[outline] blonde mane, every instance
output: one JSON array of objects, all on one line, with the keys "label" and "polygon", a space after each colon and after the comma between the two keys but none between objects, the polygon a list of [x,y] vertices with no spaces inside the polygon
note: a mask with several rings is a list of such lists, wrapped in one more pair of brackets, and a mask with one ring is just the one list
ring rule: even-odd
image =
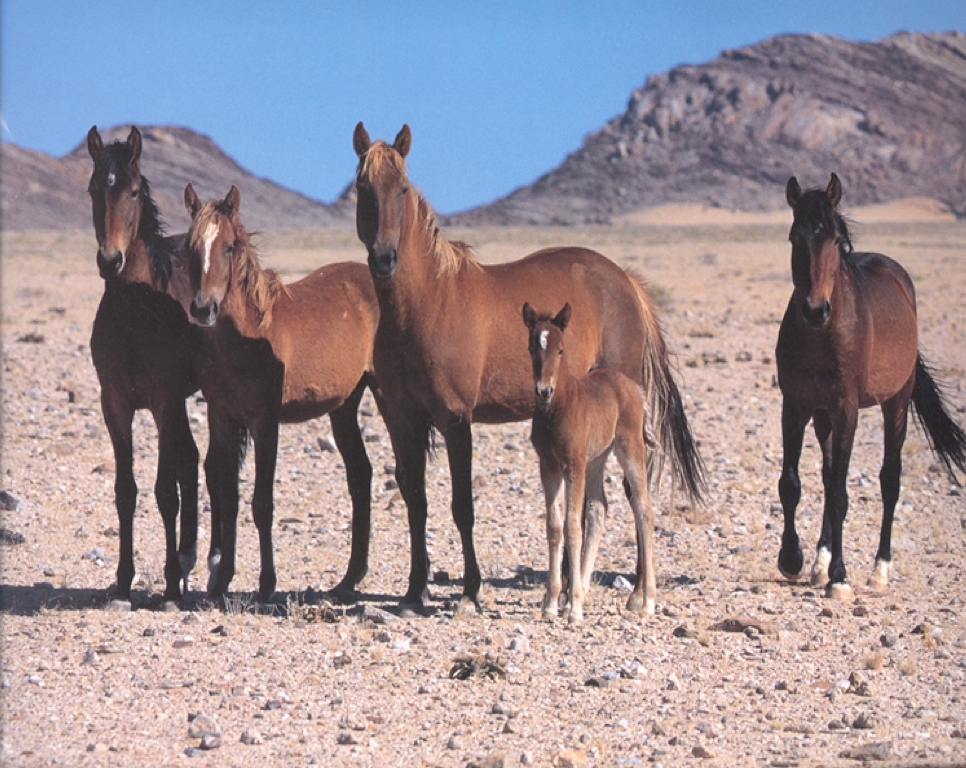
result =
[{"label": "blonde mane", "polygon": [[[438,264],[437,276],[457,274],[464,265],[470,268],[483,269],[475,257],[470,246],[463,241],[449,241],[439,228],[435,211],[422,194],[414,187],[410,185],[412,193],[408,198],[410,207],[409,211],[418,233],[429,241],[429,249]],[[389,173],[397,177],[406,178],[405,162],[401,156],[382,140],[376,140],[360,162],[359,174],[365,174],[371,178],[374,174]]]},{"label": "blonde mane", "polygon": [[257,248],[252,238],[256,233],[249,233],[237,219],[233,223],[221,201],[208,201],[193,220],[189,235],[191,249],[196,252],[203,249],[203,234],[210,225],[220,227],[224,221],[234,229],[235,245],[230,272],[229,291],[233,284],[239,288],[247,304],[257,313],[259,329],[267,329],[271,324],[273,307],[280,294],[289,292],[274,270],[261,268]]}]

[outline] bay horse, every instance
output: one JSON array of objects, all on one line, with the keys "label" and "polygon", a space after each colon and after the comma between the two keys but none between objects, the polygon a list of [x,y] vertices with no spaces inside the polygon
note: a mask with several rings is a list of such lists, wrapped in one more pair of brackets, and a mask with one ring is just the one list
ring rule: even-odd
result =
[{"label": "bay horse", "polygon": [[379,310],[371,279],[364,263],[342,263],[325,266],[290,284],[283,284],[274,271],[261,268],[257,250],[239,217],[240,193],[233,185],[224,199],[201,203],[190,183],[185,190],[185,205],[191,217],[186,253],[191,284],[181,300],[193,323],[205,328],[201,384],[209,409],[210,446],[205,462],[212,497],[213,527],[208,593],[223,598],[235,571],[240,451],[250,433],[254,444],[256,468],[252,510],[260,545],[259,600],[268,601],[277,587],[272,543],[273,497],[279,424],[302,422],[328,414],[335,442],[344,460],[353,510],[352,554],[347,574],[337,590],[348,591],[366,575],[372,472],[357,419],[357,410],[367,385],[379,399],[372,373],[372,350]]},{"label": "bay horse", "polygon": [[[133,471],[132,422],[136,409],[150,409],[158,431],[158,463],[154,493],[165,527],[165,601],[181,599],[180,581],[187,593],[189,575],[196,560],[198,508],[198,453],[186,414],[185,399],[198,390],[195,356],[199,340],[198,329],[192,327],[181,307],[170,295],[186,277],[177,258],[185,235],[166,236],[146,178],[139,171],[143,137],[134,126],[125,142],[117,141],[105,146],[95,125],[87,135],[87,147],[94,164],[89,186],[98,251],[96,261],[106,287],[94,320],[90,348],[101,389],[101,409],[112,443],[115,461],[115,501],[119,522],[119,558],[112,606],[128,606],[135,571],[133,551],[133,521],[137,500],[137,488]],[[180,545],[176,537],[179,510],[181,519]]]},{"label": "bay horse", "polygon": [[407,507],[411,542],[411,565],[408,590],[402,601],[403,612],[423,611],[428,594],[427,509],[425,474],[432,429],[438,430],[445,442],[452,483],[452,513],[461,537],[464,562],[464,587],[457,613],[479,610],[480,573],[473,540],[472,423],[509,423],[531,418],[534,409],[533,382],[524,329],[517,318],[525,299],[546,307],[571,302],[574,319],[569,358],[570,372],[580,376],[592,368],[616,368],[644,386],[663,451],[657,458],[669,457],[676,475],[692,499],[699,500],[704,483],[703,468],[671,370],[668,352],[655,311],[640,281],[600,254],[580,247],[548,248],[513,262],[483,267],[466,244],[446,240],[427,201],[409,182],[404,161],[411,147],[411,130],[405,124],[392,143],[372,142],[361,121],[354,130],[353,143],[357,157],[357,234],[365,246],[380,311],[373,361],[385,405],[384,415],[395,453],[397,482]]},{"label": "bay horse", "polygon": [[[656,589],[653,555],[654,518],[647,487],[645,434],[648,428],[646,417],[647,407],[641,387],[617,369],[597,368],[580,377],[571,375],[564,334],[572,317],[569,302],[555,315],[538,313],[526,302],[521,313],[529,334],[528,348],[532,364],[535,400],[531,442],[538,455],[546,505],[549,560],[547,588],[542,608],[544,618],[556,617],[562,585],[561,575],[565,545],[568,556],[569,623],[579,623],[583,617],[583,600],[589,589],[607,505],[603,477],[608,457],[614,452],[623,470],[628,497],[633,511],[638,545],[637,584],[627,603],[628,610],[654,614]],[[582,521],[585,486],[588,502]],[[561,485],[564,492],[564,509],[560,504]]]},{"label": "bay horse", "polygon": [[847,475],[859,409],[880,405],[884,422],[884,457],[879,476],[883,506],[880,539],[869,587],[881,592],[888,588],[891,566],[891,528],[900,488],[901,450],[906,436],[908,407],[911,401],[929,442],[951,476],[955,467],[966,472],[966,433],[950,419],[941,394],[919,350],[915,290],[908,273],[896,262],[883,254],[854,252],[848,225],[837,210],[842,194],[841,182],[834,172],[826,189],[802,190],[794,176],[786,184],[786,199],[794,214],[790,232],[793,291],[781,324],[776,351],[778,379],[782,394],[783,469],[778,487],[785,519],[778,565],[783,575],[796,580],[803,570],[803,557],[794,521],[801,490],[798,468],[805,428],[811,418],[823,455],[822,475],[825,497],[822,528],[811,576],[813,586],[826,586],[829,597],[850,600],[852,595],[843,558],[843,525],[848,508]]}]

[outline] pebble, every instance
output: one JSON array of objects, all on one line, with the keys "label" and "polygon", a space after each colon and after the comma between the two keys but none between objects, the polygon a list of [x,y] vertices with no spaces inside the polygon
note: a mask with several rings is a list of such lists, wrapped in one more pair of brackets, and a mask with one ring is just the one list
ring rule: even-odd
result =
[{"label": "pebble", "polygon": [[240,739],[240,743],[247,745],[257,745],[262,743],[262,738],[260,733],[256,730],[252,728],[246,728],[242,733]]},{"label": "pebble", "polygon": [[585,768],[587,761],[587,754],[584,750],[576,749],[566,749],[558,752],[553,756],[552,765],[556,768]]},{"label": "pebble", "polygon": [[188,734],[192,738],[202,738],[208,735],[214,735],[221,736],[221,730],[216,720],[211,716],[205,713],[199,713],[190,720]]},{"label": "pebble", "polygon": [[220,734],[205,734],[202,738],[200,748],[207,751],[219,748],[222,746],[222,738]]},{"label": "pebble", "polygon": [[708,759],[713,759],[716,755],[706,747],[700,744],[697,745],[692,748],[692,755],[697,758]]},{"label": "pebble", "polygon": [[4,511],[13,512],[18,511],[22,508],[23,504],[22,500],[11,492],[7,490],[0,491],[0,510]]},{"label": "pebble", "polygon": [[887,648],[891,648],[895,646],[897,642],[897,638],[894,634],[886,633],[880,636],[880,642],[882,646]]}]

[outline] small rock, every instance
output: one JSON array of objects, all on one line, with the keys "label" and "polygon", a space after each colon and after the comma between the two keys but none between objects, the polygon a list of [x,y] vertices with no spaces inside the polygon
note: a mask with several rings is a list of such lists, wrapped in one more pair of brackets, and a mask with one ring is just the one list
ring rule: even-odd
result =
[{"label": "small rock", "polygon": [[[22,500],[8,490],[0,491],[0,510],[5,511],[18,511],[22,508],[23,504]],[[1,529],[5,531],[7,529]]]},{"label": "small rock", "polygon": [[891,648],[895,646],[897,642],[897,637],[893,634],[888,633],[881,635],[880,640],[881,645],[887,648]]},{"label": "small rock", "polygon": [[525,653],[530,651],[529,643],[526,637],[518,636],[510,640],[509,649],[512,651],[517,651]]},{"label": "small rock", "polygon": [[142,635],[144,637],[154,637],[156,633],[156,629],[152,627],[148,627],[143,630]]},{"label": "small rock", "polygon": [[695,757],[705,759],[713,759],[715,756],[713,752],[712,752],[704,746],[699,744],[692,748],[692,755]]},{"label": "small rock", "polygon": [[852,729],[866,730],[874,729],[874,722],[865,712],[861,712],[854,720],[852,724]]},{"label": "small rock", "polygon": [[188,734],[190,738],[202,738],[207,735],[214,735],[221,736],[221,730],[216,720],[211,716],[204,713],[199,713],[192,718],[189,725]]},{"label": "small rock", "polygon": [[219,734],[205,734],[202,738],[200,745],[200,749],[207,751],[219,748],[222,746],[222,736]]},{"label": "small rock", "polygon": [[846,749],[839,756],[846,759],[864,762],[883,761],[889,760],[892,756],[892,746],[891,742],[877,742]]},{"label": "small rock", "polygon": [[94,743],[89,743],[85,751],[97,754],[102,754],[110,750],[109,749],[108,745],[102,742],[98,742]]},{"label": "small rock", "polygon": [[613,588],[622,592],[629,592],[633,590],[634,586],[622,575],[617,575],[612,584]]},{"label": "small rock", "polygon": [[455,735],[452,735],[447,742],[447,748],[454,751],[462,748],[459,741]]},{"label": "small rock", "polygon": [[0,545],[17,545],[25,543],[26,539],[22,534],[13,531],[3,526],[0,530]]},{"label": "small rock", "polygon": [[184,754],[188,757],[197,757],[201,756],[205,754],[204,750],[196,747],[188,747],[184,750]]},{"label": "small rock", "polygon": [[99,661],[98,655],[94,649],[88,649],[85,653],[81,663],[81,665],[96,665]]},{"label": "small rock", "polygon": [[362,609],[361,614],[361,619],[370,621],[375,624],[380,625],[388,625],[396,623],[401,620],[398,617],[391,613],[369,605],[365,605]]},{"label": "small rock", "polygon": [[226,637],[230,634],[228,630],[224,625],[217,625],[211,632],[211,633],[219,636]]},{"label": "small rock", "polygon": [[557,752],[552,759],[552,765],[556,768],[585,768],[587,760],[587,754],[584,750],[576,749],[568,749]]},{"label": "small rock", "polygon": [[523,765],[528,766],[533,764],[533,754],[525,750],[520,756],[520,763]]},{"label": "small rock", "polygon": [[320,450],[325,453],[334,453],[336,450],[336,446],[330,441],[324,438],[318,438],[318,445]]},{"label": "small rock", "polygon": [[830,731],[843,730],[848,730],[848,725],[838,718],[834,718],[828,722],[827,727]]},{"label": "small rock", "polygon": [[866,617],[870,614],[868,608],[864,605],[856,605],[853,610],[853,616],[858,617]]},{"label": "small rock", "polygon": [[172,645],[174,649],[180,649],[192,646],[194,643],[194,639],[191,635],[186,635],[174,641]]},{"label": "small rock", "polygon": [[351,731],[339,731],[337,738],[337,743],[341,745],[357,745],[365,743]]},{"label": "small rock", "polygon": [[251,728],[247,728],[241,733],[240,742],[247,745],[257,745],[262,743],[262,738],[260,734],[257,730]]}]

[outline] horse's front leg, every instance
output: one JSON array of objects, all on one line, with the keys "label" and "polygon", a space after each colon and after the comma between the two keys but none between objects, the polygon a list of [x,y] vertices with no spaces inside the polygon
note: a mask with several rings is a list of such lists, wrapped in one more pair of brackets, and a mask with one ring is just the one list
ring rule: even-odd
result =
[{"label": "horse's front leg", "polygon": [[277,419],[266,419],[253,432],[255,455],[255,479],[252,503],[253,518],[259,537],[261,570],[259,580],[259,601],[268,602],[274,594],[277,583],[272,538],[272,531],[274,511],[274,488],[277,457],[279,423]]},{"label": "horse's front leg", "polygon": [[205,464],[211,499],[212,515],[211,519],[212,539],[208,562],[209,574],[207,590],[210,597],[224,599],[234,574],[237,533],[239,467],[243,448],[242,441],[248,437],[239,424],[221,412],[213,402],[209,400],[209,446]]},{"label": "horse's front leg", "polygon": [[474,610],[482,612],[480,601],[481,575],[475,551],[474,530],[475,517],[474,513],[472,483],[472,432],[470,423],[466,421],[459,421],[444,431],[452,485],[452,514],[460,534],[464,561],[464,590],[457,609],[457,615],[470,613]]},{"label": "horse's front leg", "polygon": [[826,589],[827,596],[838,600],[851,600],[853,596],[852,589],[848,582],[843,552],[843,528],[849,505],[847,486],[847,478],[857,419],[857,408],[847,403],[840,411],[832,416],[831,477],[834,492],[831,499],[826,495],[826,513],[831,519],[831,558],[828,570],[829,583]]},{"label": "horse's front leg", "polygon": [[357,410],[367,384],[363,381],[342,405],[331,412],[330,419],[334,440],[345,464],[348,488],[352,504],[352,525],[351,552],[346,574],[331,592],[340,599],[346,601],[355,599],[354,589],[366,575],[368,568],[368,556],[371,531],[371,493],[372,469],[359,426]]},{"label": "horse's front leg", "polygon": [[546,512],[546,530],[548,545],[548,569],[546,590],[542,608],[542,616],[546,619],[557,618],[559,607],[559,600],[562,588],[561,572],[564,548],[564,510],[561,501],[560,492],[563,481],[563,476],[559,469],[551,466],[549,461],[541,459],[540,464],[541,481],[544,488]]},{"label": "horse's front leg", "polygon": [[428,447],[430,424],[428,420],[408,418],[387,407],[385,417],[393,448],[396,465],[395,477],[406,505],[410,533],[411,561],[408,589],[400,604],[401,614],[405,616],[414,616],[425,611],[425,602],[428,598],[429,561],[426,540],[427,502],[425,486],[426,459]]},{"label": "horse's front leg", "polygon": [[115,481],[114,486],[115,504],[118,517],[119,553],[115,587],[111,601],[111,607],[125,609],[130,607],[131,587],[135,573],[133,554],[133,521],[137,498],[137,489],[133,469],[133,448],[132,423],[135,409],[122,397],[118,396],[112,387],[102,385],[101,405],[103,417],[111,439],[115,461]]},{"label": "horse's front leg", "polygon": [[822,523],[816,550],[816,557],[812,567],[810,581],[813,587],[825,587],[829,581],[829,567],[831,560],[831,548],[833,517],[832,509],[836,491],[833,472],[832,426],[830,416],[825,409],[816,411],[813,417],[813,427],[822,455],[822,477],[824,496]]},{"label": "horse's front leg", "polygon": [[[178,549],[177,527],[180,504],[178,484],[181,471],[182,453],[186,429],[190,434],[183,400],[170,399],[152,410],[158,430],[158,466],[155,487],[155,495],[164,526],[166,551],[164,572],[166,582],[165,601],[172,603],[181,600],[181,582],[185,575]],[[194,524],[195,532],[192,538],[196,540],[197,528],[197,514],[195,506]],[[198,491],[196,486],[193,491],[196,500]],[[197,463],[197,453],[195,449],[194,458]],[[187,532],[182,529],[183,539]]]},{"label": "horse's front leg", "polygon": [[785,397],[783,401],[782,415],[783,467],[779,482],[779,494],[783,510],[784,523],[781,546],[778,558],[778,567],[783,576],[796,581],[800,576],[805,562],[795,524],[796,511],[801,495],[801,486],[798,469],[804,436],[804,431],[810,417],[809,413]]},{"label": "horse's front leg", "polygon": [[180,436],[178,452],[178,484],[180,492],[180,518],[181,526],[178,556],[184,595],[187,596],[189,585],[189,577],[197,562],[199,478],[198,462],[199,454],[190,426],[183,400],[179,409],[184,419],[180,419],[179,430]]},{"label": "horse's front leg", "polygon": [[583,603],[585,588],[581,573],[583,533],[582,516],[581,512],[583,507],[585,486],[586,464],[583,455],[571,456],[565,472],[566,511],[564,524],[566,547],[569,555],[570,605],[568,621],[572,624],[579,623],[583,620]]}]

